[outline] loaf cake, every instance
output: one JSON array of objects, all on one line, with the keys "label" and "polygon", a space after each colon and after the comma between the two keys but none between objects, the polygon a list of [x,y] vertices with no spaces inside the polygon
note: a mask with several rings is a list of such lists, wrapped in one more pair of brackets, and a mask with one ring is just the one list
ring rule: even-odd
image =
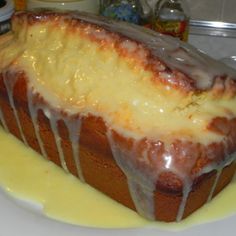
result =
[{"label": "loaf cake", "polygon": [[182,220],[209,201],[231,181],[235,171],[236,127],[236,71],[212,59],[196,49],[171,37],[162,35],[130,24],[111,21],[98,16],[75,12],[55,12],[39,11],[37,12],[17,12],[12,19],[12,31],[0,38],[0,120],[3,127],[47,159],[122,204],[136,211],[141,215],[149,219],[169,222]]}]

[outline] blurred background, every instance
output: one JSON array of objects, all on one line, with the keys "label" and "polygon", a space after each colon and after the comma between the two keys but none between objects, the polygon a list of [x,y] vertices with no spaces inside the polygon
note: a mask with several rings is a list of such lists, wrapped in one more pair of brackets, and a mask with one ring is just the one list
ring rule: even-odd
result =
[{"label": "blurred background", "polygon": [[191,10],[191,15],[192,19],[200,20],[219,21],[234,23],[236,23],[236,1],[234,0],[186,0]]},{"label": "blurred background", "polygon": [[[186,2],[190,10],[190,14],[188,42],[213,57],[217,59],[227,58],[232,56],[236,56],[236,0],[182,0]],[[29,9],[42,6],[40,4],[46,4],[45,7],[63,8],[67,6],[74,10],[79,8],[80,9],[97,13],[99,12],[99,4],[107,0],[99,0],[0,0],[2,3],[12,1],[16,10]],[[140,2],[147,2],[153,9],[159,0],[140,0]],[[3,13],[0,13],[0,20],[4,21]],[[119,0],[116,2],[126,1],[130,1],[128,0]],[[9,10],[8,15],[12,14]],[[111,0],[110,2],[115,2]]]},{"label": "blurred background", "polygon": [[[236,12],[235,14],[236,8],[236,1],[234,0],[186,0],[190,8],[191,12],[191,17],[194,19],[200,20],[221,21],[236,23]],[[149,2],[153,3],[158,2],[158,0],[146,0]]]}]

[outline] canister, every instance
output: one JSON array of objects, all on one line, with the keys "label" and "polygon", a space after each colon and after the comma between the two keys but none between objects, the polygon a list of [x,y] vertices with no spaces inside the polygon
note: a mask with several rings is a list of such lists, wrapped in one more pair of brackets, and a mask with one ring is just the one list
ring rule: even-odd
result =
[{"label": "canister", "polygon": [[53,10],[55,9],[66,10],[76,10],[94,13],[98,13],[99,11],[99,0],[28,0],[27,3],[27,9],[29,10],[38,9],[36,8]]}]

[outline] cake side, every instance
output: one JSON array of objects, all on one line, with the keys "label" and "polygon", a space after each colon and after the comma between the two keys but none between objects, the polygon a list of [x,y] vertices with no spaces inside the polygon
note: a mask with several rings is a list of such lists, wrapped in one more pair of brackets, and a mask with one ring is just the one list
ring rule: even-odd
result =
[{"label": "cake side", "polygon": [[[180,220],[202,205],[229,182],[234,173],[235,147],[235,83],[231,76],[224,74],[228,69],[223,70],[212,79],[208,78],[208,86],[202,87],[202,83],[173,68],[173,62],[169,67],[150,51],[150,47],[114,32],[114,26],[111,32],[98,25],[88,23],[92,17],[86,22],[83,15],[56,13],[20,13],[13,18],[14,36],[2,43],[1,57],[5,60],[1,63],[1,123],[7,129],[43,155],[71,173],[126,205],[136,210],[147,218],[169,221]],[[150,38],[149,33],[141,33]],[[90,173],[93,168],[95,178]],[[172,206],[172,213],[168,213]],[[118,31],[121,24],[117,25]],[[191,51],[186,55],[191,56]],[[201,73],[207,73],[199,69]],[[168,204],[168,210],[164,210]]]},{"label": "cake side", "polygon": [[[39,125],[40,142],[37,137],[33,122],[30,113],[27,99],[26,82],[24,76],[20,75],[14,89],[14,100],[20,103],[16,107],[17,112],[23,132],[26,138],[28,145],[38,152],[42,154],[39,143],[43,143],[44,157],[53,162],[61,167],[66,166],[66,170],[107,195],[126,206],[134,210],[137,210],[130,194],[130,189],[127,183],[127,177],[114,160],[106,133],[106,127],[104,121],[99,117],[89,116],[82,119],[81,126],[76,132],[80,134],[79,155],[75,157],[73,153],[73,146],[69,136],[69,132],[65,123],[65,113],[57,123],[61,141],[61,147],[63,151],[63,157],[61,162],[57,146],[55,141],[56,137],[53,131],[49,120],[43,111],[39,109],[37,118]],[[176,220],[182,200],[182,188],[177,186],[174,181],[170,187],[170,181],[173,177],[167,172],[156,185],[156,189],[154,192],[155,219],[168,222]],[[207,202],[211,191],[217,177],[216,171],[212,171],[203,175],[196,179],[188,196],[183,214],[183,219]],[[5,129],[7,129],[13,134],[19,138],[21,138],[19,129],[16,122],[15,115],[8,100],[8,96],[3,96],[6,90],[2,76],[0,82],[0,103],[1,111],[4,115],[1,120],[5,125]],[[213,196],[222,190],[231,180],[235,171],[235,164],[233,163],[223,169],[221,174],[218,177],[218,184],[214,188]],[[80,170],[77,169],[75,158],[78,158],[80,162]],[[36,101],[41,99],[36,95]]]}]

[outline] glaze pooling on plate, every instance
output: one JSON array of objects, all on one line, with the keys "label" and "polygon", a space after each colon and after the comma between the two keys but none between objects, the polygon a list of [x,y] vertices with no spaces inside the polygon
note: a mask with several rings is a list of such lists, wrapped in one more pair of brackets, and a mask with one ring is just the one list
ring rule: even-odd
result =
[{"label": "glaze pooling on plate", "polygon": [[28,104],[30,116],[31,117],[35,132],[36,137],[40,148],[40,151],[43,157],[47,159],[48,159],[48,156],[45,149],[43,142],[39,133],[39,129],[38,116],[37,118],[39,108],[39,104],[36,105],[36,103],[34,101],[32,94],[34,94],[34,90],[35,89],[31,88],[29,89],[28,90],[28,95],[27,93],[28,100]]},{"label": "glaze pooling on plate", "polygon": [[[166,176],[172,175],[165,180],[165,184],[181,194],[182,198],[176,218],[177,222],[183,218],[188,198],[194,186],[194,180],[203,174],[217,170],[217,176],[209,194],[209,199],[213,197],[222,169],[235,161],[236,134],[234,133],[236,108],[235,103],[236,85],[232,78],[236,76],[234,71],[217,62],[187,45],[168,37],[125,24],[112,22],[103,18],[83,14],[49,13],[17,13],[13,19],[13,40],[6,44],[0,54],[3,60],[0,66],[7,93],[22,140],[27,143],[18,115],[18,111],[15,106],[14,89],[21,74],[27,82],[27,99],[29,111],[40,152],[46,159],[50,158],[40,132],[39,113],[41,112],[48,119],[58,154],[57,162],[66,172],[70,171],[62,145],[62,139],[59,130],[59,122],[63,121],[67,130],[77,177],[84,181],[79,155],[82,120],[91,114],[103,118],[106,128],[106,135],[116,163],[126,175],[131,196],[138,212],[146,218],[154,220],[156,211],[154,195],[159,182]],[[0,113],[1,122],[7,130],[4,114]],[[224,124],[219,124],[223,116]]]}]

